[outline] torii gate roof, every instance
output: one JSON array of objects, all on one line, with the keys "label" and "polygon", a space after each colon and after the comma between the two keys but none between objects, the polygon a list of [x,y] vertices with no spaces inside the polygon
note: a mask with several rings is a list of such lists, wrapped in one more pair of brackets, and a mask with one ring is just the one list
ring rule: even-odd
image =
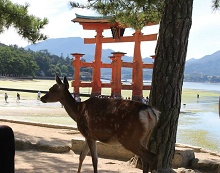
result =
[{"label": "torii gate roof", "polygon": [[85,16],[77,14],[75,14],[76,16],[77,17],[70,21],[75,22],[77,22],[83,26],[83,29],[91,30],[100,29],[110,29],[110,27],[114,26],[118,26],[118,23],[112,23],[110,20],[111,17],[105,16],[107,17],[97,16]]},{"label": "torii gate roof", "polygon": [[[114,23],[110,20],[111,18],[111,16],[87,16],[76,14],[75,14],[76,16],[77,17],[71,20],[72,22],[76,22],[80,23],[83,27],[83,29],[86,29],[93,30],[97,28],[102,29],[108,29],[113,26],[117,26],[120,24],[116,22]],[[146,25],[147,26],[156,25],[159,23],[154,23],[148,22]],[[124,26],[123,26],[123,28],[128,28]]]},{"label": "torii gate roof", "polygon": [[76,18],[71,21],[76,22],[82,23],[80,22],[87,23],[110,23],[110,18],[112,17],[108,16],[103,17],[105,16],[85,16],[77,14],[75,14],[76,16]]}]

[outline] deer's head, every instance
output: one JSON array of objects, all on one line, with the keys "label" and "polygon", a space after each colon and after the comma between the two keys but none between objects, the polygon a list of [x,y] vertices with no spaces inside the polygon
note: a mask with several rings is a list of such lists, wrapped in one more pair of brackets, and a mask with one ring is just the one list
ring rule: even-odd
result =
[{"label": "deer's head", "polygon": [[56,73],[55,79],[56,77],[56,84],[55,84],[50,88],[48,93],[46,93],[43,97],[42,95],[41,100],[43,103],[52,102],[57,102],[62,100],[64,93],[68,91],[69,87],[69,84],[65,75],[65,78],[64,76],[63,83],[60,79]]}]

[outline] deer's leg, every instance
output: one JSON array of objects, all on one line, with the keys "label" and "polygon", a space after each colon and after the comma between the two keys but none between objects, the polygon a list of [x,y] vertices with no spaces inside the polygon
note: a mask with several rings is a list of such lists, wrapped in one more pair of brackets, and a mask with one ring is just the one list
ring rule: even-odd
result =
[{"label": "deer's leg", "polygon": [[149,164],[142,161],[143,167],[143,173],[148,173],[149,169]]},{"label": "deer's leg", "polygon": [[157,168],[158,160],[157,155],[155,155],[155,154],[151,152],[142,145],[142,148],[141,146],[142,153],[140,157],[142,158],[143,166],[143,173],[147,173],[149,169],[150,166],[150,169],[151,173],[155,173],[157,172]]},{"label": "deer's leg", "polygon": [[83,149],[80,154],[79,161],[78,171],[76,172],[80,173],[82,165],[83,162],[85,158],[89,151],[89,147],[87,141],[86,139]]},{"label": "deer's leg", "polygon": [[[151,173],[154,169],[156,172],[157,168],[157,160],[158,160],[156,155],[148,150],[140,141],[133,139],[135,140],[130,140],[130,142],[125,142],[129,140],[120,140],[120,142],[124,147],[132,152],[138,156],[142,159],[143,167],[143,173],[148,173],[149,167],[151,171]],[[132,139],[131,137],[130,139]]]},{"label": "deer's leg", "polygon": [[96,142],[95,140],[87,140],[87,141],[90,151],[92,157],[92,161],[94,170],[94,173],[97,173],[97,169],[98,159],[97,151]]}]

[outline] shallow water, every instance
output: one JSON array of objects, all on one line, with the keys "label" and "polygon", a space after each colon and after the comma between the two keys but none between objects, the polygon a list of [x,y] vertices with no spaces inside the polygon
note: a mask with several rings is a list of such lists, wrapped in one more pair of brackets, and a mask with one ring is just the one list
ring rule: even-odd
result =
[{"label": "shallow water", "polygon": [[192,145],[197,146],[211,150],[220,152],[220,134],[219,136],[220,128],[220,120],[218,116],[215,113],[211,112],[199,112],[197,113],[193,113],[181,114],[179,120],[177,136],[177,142]]},{"label": "shallow water", "polygon": [[183,84],[183,88],[193,89],[202,90],[216,91],[220,91],[220,83],[207,83],[191,82],[184,82]]},{"label": "shallow water", "polygon": [[[195,91],[194,97],[184,105],[182,105],[179,119],[177,137],[177,142],[192,145],[197,146],[211,150],[220,152],[220,134],[219,136],[220,128],[220,120],[218,106],[219,99],[220,93],[220,84],[200,83],[193,83],[188,82],[184,86],[191,89],[191,91]],[[198,100],[196,97],[196,93],[200,92],[200,97]]]}]

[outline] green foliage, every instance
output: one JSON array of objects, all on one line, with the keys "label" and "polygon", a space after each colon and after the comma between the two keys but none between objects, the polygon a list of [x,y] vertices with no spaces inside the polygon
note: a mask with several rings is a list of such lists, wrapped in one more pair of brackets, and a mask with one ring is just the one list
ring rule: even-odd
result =
[{"label": "green foliage", "polygon": [[[69,57],[65,58],[54,55],[51,55],[47,50],[43,50],[36,52],[29,50],[25,50],[22,48],[17,47],[16,45],[12,46],[10,46],[0,45],[0,75],[5,76],[13,76],[17,77],[24,76],[37,76],[50,77],[54,77],[55,73],[58,73],[60,77],[61,76],[73,76],[74,70],[73,72],[72,61]],[[87,72],[92,73],[91,68],[81,68],[82,73],[83,72]]]},{"label": "green foliage", "polygon": [[214,11],[216,10],[219,10],[220,8],[220,0],[212,0],[212,4],[213,2],[212,7]]},{"label": "green foliage", "polygon": [[53,77],[55,74],[56,73],[60,75],[61,76],[73,76],[73,74],[72,59],[68,58],[65,59],[56,55],[51,55],[47,50],[43,50],[36,52],[29,50],[30,54],[31,53],[35,60],[39,68],[40,69],[36,72],[36,76],[46,76]]},{"label": "green foliage", "polygon": [[123,26],[127,26],[132,28],[136,30],[140,30],[149,22],[159,22],[162,12],[164,0],[132,0],[134,1],[128,0],[120,0],[116,1],[110,0],[92,0],[86,5],[81,5],[77,2],[70,2],[70,5],[74,8],[90,8],[96,11],[104,16],[111,16],[111,21],[120,23]]},{"label": "green foliage", "polygon": [[32,76],[35,74],[38,69],[38,67],[33,57],[26,53],[24,53],[24,49],[22,48],[17,48],[17,46],[0,46],[0,72],[2,75],[6,75],[21,76],[25,75]]},{"label": "green foliage", "polygon": [[11,26],[15,27],[17,30],[18,34],[27,39],[33,43],[38,42],[36,41],[44,40],[48,37],[43,34],[39,32],[41,31],[39,30],[43,29],[44,25],[48,24],[48,20],[46,18],[42,19],[39,18],[28,14],[28,4],[24,5],[15,4],[13,3],[9,0],[0,0],[0,33],[4,32],[4,30],[9,28]]}]

